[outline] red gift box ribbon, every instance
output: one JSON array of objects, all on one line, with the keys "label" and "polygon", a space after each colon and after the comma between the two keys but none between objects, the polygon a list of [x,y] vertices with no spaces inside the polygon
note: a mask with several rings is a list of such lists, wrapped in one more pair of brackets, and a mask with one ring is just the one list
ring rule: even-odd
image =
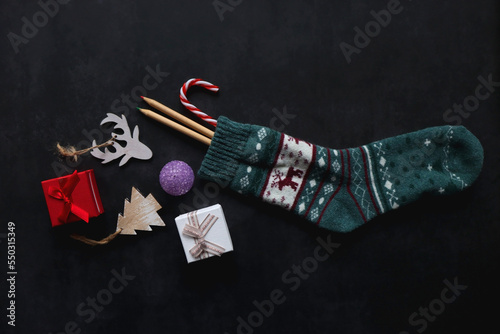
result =
[{"label": "red gift box ribbon", "polygon": [[66,223],[71,212],[78,217],[86,222],[90,221],[89,220],[89,213],[72,202],[71,195],[77,185],[80,181],[79,177],[76,170],[75,170],[73,174],[68,178],[66,182],[62,187],[58,187],[50,186],[48,190],[48,195],[56,199],[65,201],[63,207],[59,215],[58,219],[63,222]]}]

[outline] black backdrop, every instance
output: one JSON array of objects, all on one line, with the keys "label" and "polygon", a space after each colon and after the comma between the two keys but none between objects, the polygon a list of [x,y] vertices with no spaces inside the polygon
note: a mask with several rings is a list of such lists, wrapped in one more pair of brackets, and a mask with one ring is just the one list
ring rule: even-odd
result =
[{"label": "black backdrop", "polygon": [[[7,222],[16,223],[16,327],[6,326],[11,332],[22,333],[238,333],[407,333],[495,332],[498,309],[499,213],[498,208],[499,84],[476,91],[483,79],[499,82],[499,3],[493,0],[478,1],[382,0],[316,1],[245,1],[241,0],[151,1],[84,1],[36,2],[4,0],[0,6],[2,42],[0,92],[3,104],[0,129],[2,157],[0,199],[2,272],[1,309],[2,324],[7,323]],[[284,211],[207,184],[197,177],[192,191],[181,197],[172,197],[163,192],[158,182],[159,170],[170,160],[184,160],[197,171],[207,147],[138,114],[134,97],[143,93],[187,114],[178,100],[179,87],[190,77],[200,77],[222,87],[217,95],[195,88],[188,97],[211,116],[224,115],[241,122],[282,127],[286,133],[332,148],[350,147],[430,126],[462,123],[481,139],[486,154],[482,174],[470,189],[451,197],[425,199],[379,217],[348,235],[323,231]],[[130,125],[140,127],[142,141],[151,147],[155,155],[148,161],[132,160],[121,168],[116,161],[106,165],[88,155],[74,167],[54,156],[54,143],[88,144],[88,136],[106,137],[98,125],[108,112],[127,113]],[[76,223],[52,229],[40,183],[72,168],[94,170],[106,212],[88,224]],[[219,258],[187,265],[174,221],[182,206],[198,207],[217,203],[223,206],[236,251]],[[132,237],[121,236],[107,246],[91,248],[67,237],[73,231],[98,239],[114,231],[117,216],[133,185],[155,196],[163,207],[160,213],[167,226]],[[291,284],[281,278],[291,270],[313,256],[319,238],[340,244],[330,258]],[[119,293],[106,294],[114,270],[133,277]],[[263,303],[275,289],[283,293],[280,304]],[[91,312],[89,304],[95,296],[111,298]],[[143,82],[151,69],[162,72],[157,79]],[[369,29],[370,38],[361,36],[356,27]],[[466,103],[462,113],[446,110]],[[389,8],[392,12],[390,20],[379,11]],[[258,311],[256,304],[268,305],[267,311]],[[374,24],[376,13],[386,22]],[[454,294],[446,285],[460,285]]]}]

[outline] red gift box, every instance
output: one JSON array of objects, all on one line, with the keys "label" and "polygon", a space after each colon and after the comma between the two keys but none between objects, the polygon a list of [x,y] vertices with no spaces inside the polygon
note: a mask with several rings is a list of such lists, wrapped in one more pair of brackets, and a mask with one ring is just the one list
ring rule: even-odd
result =
[{"label": "red gift box", "polygon": [[81,220],[88,222],[89,218],[97,216],[104,212],[94,175],[93,169],[77,173],[77,170],[73,174],[41,182],[46,201],[50,216],[51,222],[53,227]]}]

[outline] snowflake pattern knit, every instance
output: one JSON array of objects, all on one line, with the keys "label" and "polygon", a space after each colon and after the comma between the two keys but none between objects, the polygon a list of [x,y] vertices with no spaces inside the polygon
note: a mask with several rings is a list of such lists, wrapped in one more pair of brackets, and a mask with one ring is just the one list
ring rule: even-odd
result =
[{"label": "snowflake pattern knit", "polygon": [[262,126],[237,123],[221,116],[213,138],[198,174],[202,178],[220,183],[227,183],[230,188],[240,193],[259,197],[263,200],[291,211],[322,227],[339,232],[349,232],[378,215],[416,200],[425,193],[441,195],[454,193],[468,187],[477,177],[482,167],[483,150],[479,140],[463,126],[438,126],[378,141],[355,148],[341,149],[331,149],[312,144]]}]

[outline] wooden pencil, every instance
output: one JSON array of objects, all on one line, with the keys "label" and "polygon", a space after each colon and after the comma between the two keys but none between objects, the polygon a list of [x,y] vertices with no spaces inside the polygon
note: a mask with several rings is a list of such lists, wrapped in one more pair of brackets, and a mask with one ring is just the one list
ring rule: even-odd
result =
[{"label": "wooden pencil", "polygon": [[141,96],[146,103],[147,103],[152,107],[177,120],[191,128],[208,137],[209,138],[213,138],[214,132],[207,128],[181,114],[170,108],[153,99]]},{"label": "wooden pencil", "polygon": [[148,117],[153,119],[165,125],[189,136],[192,138],[197,140],[207,145],[211,145],[211,139],[182,125],[179,124],[148,109],[137,108],[142,113]]}]

